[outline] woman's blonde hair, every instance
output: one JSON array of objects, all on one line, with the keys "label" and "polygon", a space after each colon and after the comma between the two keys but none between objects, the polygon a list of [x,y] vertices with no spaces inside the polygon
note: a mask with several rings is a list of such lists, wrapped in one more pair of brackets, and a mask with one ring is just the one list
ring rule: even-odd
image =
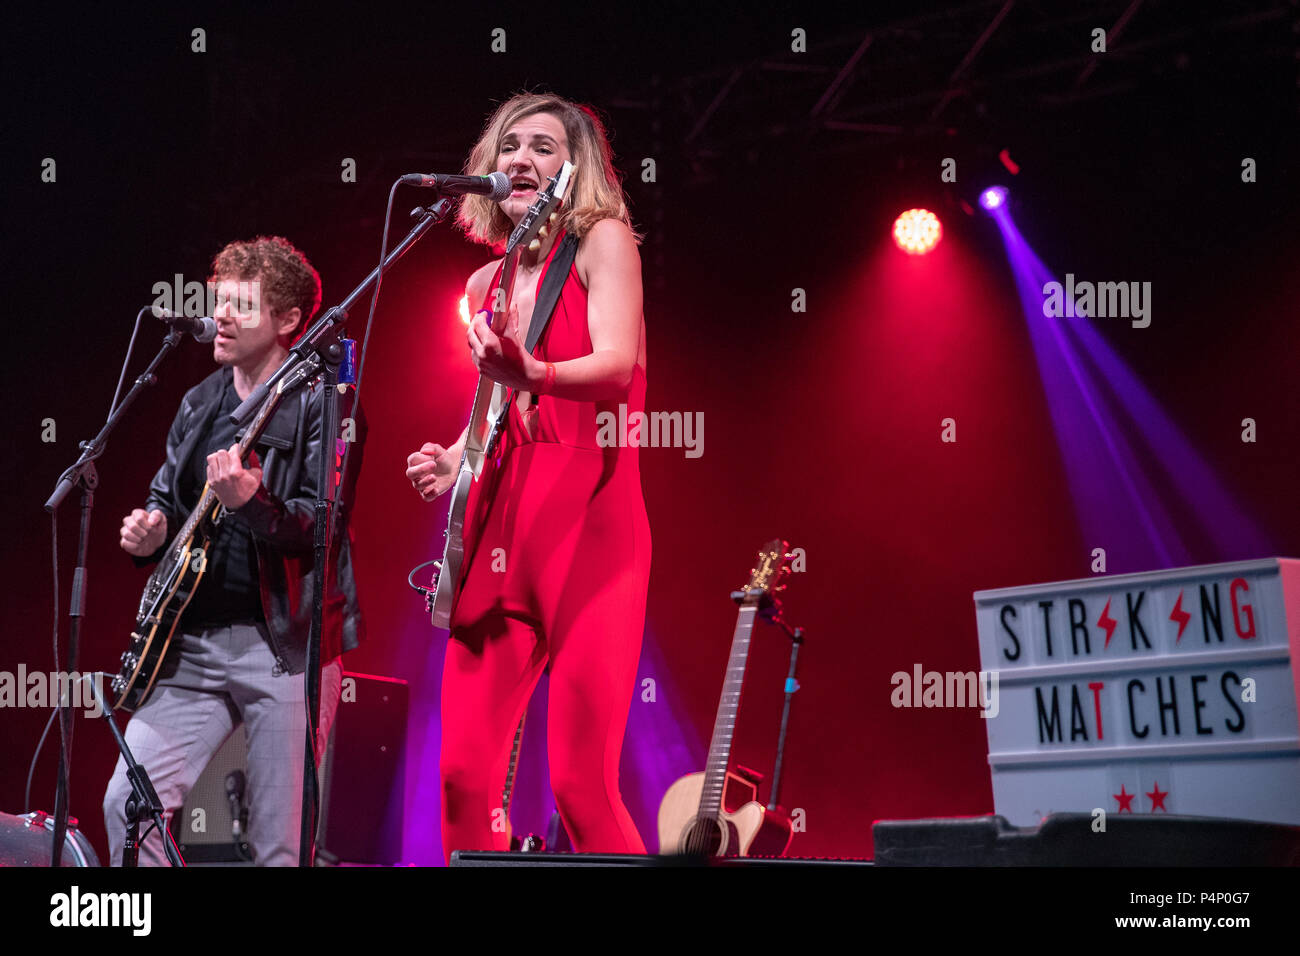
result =
[{"label": "woman's blonde hair", "polygon": [[[620,179],[613,166],[611,148],[605,126],[593,108],[552,94],[519,93],[502,103],[490,116],[465,165],[466,175],[486,175],[495,170],[502,140],[509,129],[522,118],[541,112],[553,114],[564,127],[571,160],[577,167],[567,192],[560,222],[564,229],[580,239],[600,220],[613,218],[626,223],[638,245],[643,237],[633,227]],[[504,244],[515,226],[495,201],[486,196],[466,194],[459,209],[457,222],[471,241],[496,245]]]}]

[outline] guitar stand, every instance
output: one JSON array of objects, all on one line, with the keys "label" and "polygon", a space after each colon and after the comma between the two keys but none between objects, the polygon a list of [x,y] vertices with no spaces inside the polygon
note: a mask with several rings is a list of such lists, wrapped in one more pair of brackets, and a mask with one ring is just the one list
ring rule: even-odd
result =
[{"label": "guitar stand", "polygon": [[784,702],[778,737],[771,792],[769,798],[768,810],[776,812],[779,804],[779,792],[783,759],[783,753],[793,695],[799,688],[796,673],[798,654],[804,639],[804,629],[800,627],[791,628],[779,615],[770,620],[781,627],[790,638],[792,642],[789,670],[784,685]]},{"label": "guitar stand", "polygon": [[[805,630],[800,627],[793,627],[784,619],[783,610],[771,594],[763,591],[760,599],[759,612],[760,617],[783,630],[792,642],[789,670],[784,685],[784,702],[777,743],[771,790],[767,810],[779,813],[779,796],[784,749],[793,695],[800,688],[796,676],[798,654],[805,637]],[[751,593],[742,589],[731,593],[731,597],[738,603]]]}]

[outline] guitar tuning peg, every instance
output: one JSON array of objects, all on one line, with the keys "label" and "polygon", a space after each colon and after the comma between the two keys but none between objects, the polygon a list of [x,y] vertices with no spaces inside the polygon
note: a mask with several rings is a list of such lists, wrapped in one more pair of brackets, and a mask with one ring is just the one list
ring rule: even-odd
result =
[{"label": "guitar tuning peg", "polygon": [[541,242],[537,239],[533,239],[529,244],[528,249],[535,253],[540,249]]},{"label": "guitar tuning peg", "polygon": [[538,233],[539,237],[544,238],[548,235],[549,223],[548,225],[544,225],[540,228]]}]

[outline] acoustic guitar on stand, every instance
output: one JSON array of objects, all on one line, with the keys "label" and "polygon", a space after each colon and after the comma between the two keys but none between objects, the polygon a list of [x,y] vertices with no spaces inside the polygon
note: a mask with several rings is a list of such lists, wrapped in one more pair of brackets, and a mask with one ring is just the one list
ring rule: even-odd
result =
[{"label": "acoustic guitar on stand", "polygon": [[780,603],[774,593],[785,588],[780,579],[790,571],[786,564],[788,547],[785,541],[776,538],[761,548],[745,588],[731,595],[740,605],[705,771],[683,776],[670,786],[661,803],[658,816],[660,853],[718,856],[782,855],[788,846],[792,835],[790,819],[778,810],[766,808],[758,800],[751,800],[733,812],[724,808],[724,791],[734,787],[756,794],[755,782],[728,770],[732,742],[755,617],[773,618],[780,615]]}]

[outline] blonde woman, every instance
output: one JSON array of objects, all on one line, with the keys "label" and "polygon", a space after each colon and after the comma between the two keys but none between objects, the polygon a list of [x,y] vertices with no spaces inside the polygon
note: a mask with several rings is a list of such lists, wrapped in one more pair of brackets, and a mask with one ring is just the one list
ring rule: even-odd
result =
[{"label": "blonde woman", "polygon": [[[619,792],[619,760],[644,626],[651,543],[635,443],[610,441],[596,425],[602,411],[623,422],[644,408],[646,352],[639,250],[605,130],[594,111],[553,95],[520,94],[494,111],[467,162],[466,174],[506,173],[515,187],[506,200],[467,196],[458,219],[471,241],[501,245],[566,159],[577,166],[560,224],[534,253],[522,251],[505,334],[495,335],[481,314],[467,331],[470,356],[481,373],[519,391],[498,449],[469,496],[465,537],[466,559],[451,621],[442,688],[442,831],[445,856],[458,849],[507,849],[499,811],[513,735],[539,677],[549,662],[548,753],[551,785],[564,824],[578,851],[644,853],[644,846]],[[431,501],[453,484],[466,437],[447,447],[428,442],[408,459],[407,476],[425,501]],[[566,235],[579,242],[546,331],[531,354],[523,347],[539,286]],[[466,284],[470,307],[486,308],[500,279],[502,259],[478,269]]]}]

